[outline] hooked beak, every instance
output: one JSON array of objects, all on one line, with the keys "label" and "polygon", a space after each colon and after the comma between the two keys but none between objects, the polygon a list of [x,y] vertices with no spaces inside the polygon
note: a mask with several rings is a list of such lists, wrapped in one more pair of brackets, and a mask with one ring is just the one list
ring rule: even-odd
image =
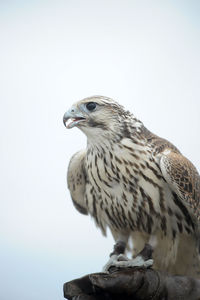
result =
[{"label": "hooked beak", "polygon": [[73,107],[70,109],[64,114],[63,119],[64,126],[68,129],[70,129],[76,126],[80,123],[86,120],[86,119],[81,112],[76,109],[78,108]]}]

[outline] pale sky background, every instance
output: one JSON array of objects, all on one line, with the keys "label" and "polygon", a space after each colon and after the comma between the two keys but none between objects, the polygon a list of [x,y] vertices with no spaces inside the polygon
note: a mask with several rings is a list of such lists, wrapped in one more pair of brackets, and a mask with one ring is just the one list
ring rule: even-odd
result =
[{"label": "pale sky background", "polygon": [[86,138],[78,129],[66,130],[62,122],[63,114],[72,103],[87,96],[97,94],[113,97],[142,120],[147,127],[155,133],[170,140],[200,169],[199,149],[200,111],[200,1],[169,0],[131,0],[92,0],[24,1],[0,0],[0,98],[1,104],[0,153],[1,163],[0,236],[0,300],[18,299],[23,300],[50,300],[63,299],[62,286],[64,282],[91,272],[100,271],[112,249],[113,243],[111,236],[104,238],[89,217],[83,216],[74,209],[66,185],[66,171],[71,155],[86,145]]}]

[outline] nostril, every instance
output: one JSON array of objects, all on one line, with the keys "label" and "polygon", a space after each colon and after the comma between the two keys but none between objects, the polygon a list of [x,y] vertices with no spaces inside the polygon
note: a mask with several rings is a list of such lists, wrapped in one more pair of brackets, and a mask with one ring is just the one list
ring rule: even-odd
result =
[{"label": "nostril", "polygon": [[73,114],[75,110],[72,108],[71,111]]}]

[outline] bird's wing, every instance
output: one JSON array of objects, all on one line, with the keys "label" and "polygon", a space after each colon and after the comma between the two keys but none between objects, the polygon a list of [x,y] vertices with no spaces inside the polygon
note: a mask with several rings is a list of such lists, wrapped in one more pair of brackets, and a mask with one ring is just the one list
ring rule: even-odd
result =
[{"label": "bird's wing", "polygon": [[87,207],[84,200],[85,189],[86,181],[86,173],[84,167],[84,162],[86,154],[86,150],[82,150],[73,155],[70,161],[67,174],[67,179],[68,187],[70,191],[72,200],[74,205],[79,212],[83,214],[88,214]]},{"label": "bird's wing", "polygon": [[170,186],[173,191],[178,197],[181,201],[184,206],[188,207],[195,219],[200,220],[200,177],[197,170],[191,162],[180,153],[176,152],[171,149],[163,151],[160,155],[160,167],[163,175],[165,179]]}]

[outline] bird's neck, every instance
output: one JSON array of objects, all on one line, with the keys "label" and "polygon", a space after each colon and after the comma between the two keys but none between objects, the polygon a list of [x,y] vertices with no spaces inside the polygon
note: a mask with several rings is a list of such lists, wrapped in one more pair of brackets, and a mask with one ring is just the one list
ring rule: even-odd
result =
[{"label": "bird's neck", "polygon": [[87,134],[87,148],[96,148],[94,147],[101,148],[108,148],[106,149],[112,148],[114,144],[120,144],[121,141],[125,138],[127,138],[135,140],[141,140],[142,138],[142,134],[144,126],[142,122],[132,116],[131,118],[127,119],[120,120],[111,127],[106,130],[103,130],[99,128],[94,128],[96,129],[91,131],[91,134]]}]

